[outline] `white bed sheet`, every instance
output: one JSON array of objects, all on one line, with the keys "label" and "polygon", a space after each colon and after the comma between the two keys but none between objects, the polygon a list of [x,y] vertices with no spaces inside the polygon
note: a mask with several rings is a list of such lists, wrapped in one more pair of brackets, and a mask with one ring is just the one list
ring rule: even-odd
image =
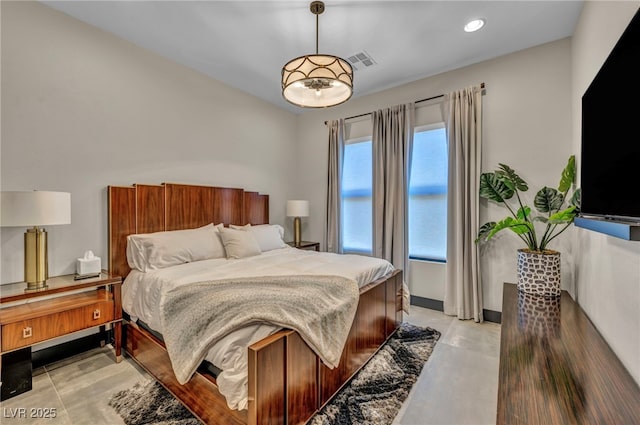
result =
[{"label": "white bed sheet", "polygon": [[[250,277],[310,274],[337,275],[353,279],[361,287],[391,272],[395,268],[388,261],[359,255],[345,255],[304,250],[288,247],[262,253],[257,256],[241,259],[216,259],[200,261],[142,273],[133,269],[125,280],[122,289],[122,300],[123,310],[135,320],[139,318],[156,331],[162,333],[162,327],[160,323],[160,304],[163,294],[178,286],[196,282],[243,277]],[[278,331],[281,328],[267,324],[253,324],[227,335],[212,347],[205,359],[222,370],[217,379],[219,390],[226,397],[229,408],[242,410],[247,408],[247,347],[252,344]]]}]

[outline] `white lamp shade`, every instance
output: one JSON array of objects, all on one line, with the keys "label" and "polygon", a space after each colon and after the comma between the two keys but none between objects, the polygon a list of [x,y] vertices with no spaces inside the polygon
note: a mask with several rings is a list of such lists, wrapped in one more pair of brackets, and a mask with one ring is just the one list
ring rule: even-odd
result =
[{"label": "white lamp shade", "polygon": [[285,65],[282,70],[282,92],[285,99],[289,102],[301,107],[320,108],[334,106],[345,102],[352,96],[353,88],[353,73],[351,65],[346,61],[335,56],[315,54],[303,56],[292,60]]},{"label": "white lamp shade", "polygon": [[0,199],[0,225],[4,227],[22,227],[71,224],[71,206],[70,193],[66,192],[38,191],[2,191]]},{"label": "white lamp shade", "polygon": [[287,200],[286,215],[289,217],[305,217],[309,216],[309,201],[305,200]]}]

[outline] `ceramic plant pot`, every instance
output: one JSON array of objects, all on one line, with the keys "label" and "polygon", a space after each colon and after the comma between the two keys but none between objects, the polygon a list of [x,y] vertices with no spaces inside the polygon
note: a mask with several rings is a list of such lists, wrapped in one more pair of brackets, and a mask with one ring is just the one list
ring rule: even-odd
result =
[{"label": "ceramic plant pot", "polygon": [[532,295],[546,297],[557,297],[561,295],[560,282],[561,275],[560,268],[560,253],[552,250],[547,250],[540,252],[533,251],[526,249],[518,249],[518,256],[517,275],[518,273],[517,289],[522,292]]}]

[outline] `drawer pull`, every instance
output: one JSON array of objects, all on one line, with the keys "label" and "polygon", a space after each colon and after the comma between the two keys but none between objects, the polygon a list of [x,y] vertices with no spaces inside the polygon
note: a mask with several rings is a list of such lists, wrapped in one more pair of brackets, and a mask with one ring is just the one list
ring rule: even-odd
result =
[{"label": "drawer pull", "polygon": [[26,327],[24,328],[23,329],[23,339],[29,338],[32,337],[32,328],[30,327]]},{"label": "drawer pull", "polygon": [[95,320],[100,319],[101,315],[101,313],[100,309],[95,309],[93,312],[93,319]]}]

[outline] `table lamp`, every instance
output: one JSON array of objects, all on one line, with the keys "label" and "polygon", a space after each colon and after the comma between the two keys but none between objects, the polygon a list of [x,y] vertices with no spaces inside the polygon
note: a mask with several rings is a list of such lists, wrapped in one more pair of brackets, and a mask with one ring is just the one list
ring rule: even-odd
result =
[{"label": "table lamp", "polygon": [[309,201],[303,200],[287,200],[286,215],[289,217],[294,217],[294,242],[295,246],[300,246],[301,240],[301,217],[305,217],[309,216]]},{"label": "table lamp", "polygon": [[24,279],[27,284],[26,292],[40,291],[47,288],[46,281],[48,277],[48,262],[47,233],[45,229],[38,226],[70,224],[71,206],[70,193],[64,192],[40,191],[3,191],[0,195],[0,226],[5,227],[29,227],[24,233]]}]

